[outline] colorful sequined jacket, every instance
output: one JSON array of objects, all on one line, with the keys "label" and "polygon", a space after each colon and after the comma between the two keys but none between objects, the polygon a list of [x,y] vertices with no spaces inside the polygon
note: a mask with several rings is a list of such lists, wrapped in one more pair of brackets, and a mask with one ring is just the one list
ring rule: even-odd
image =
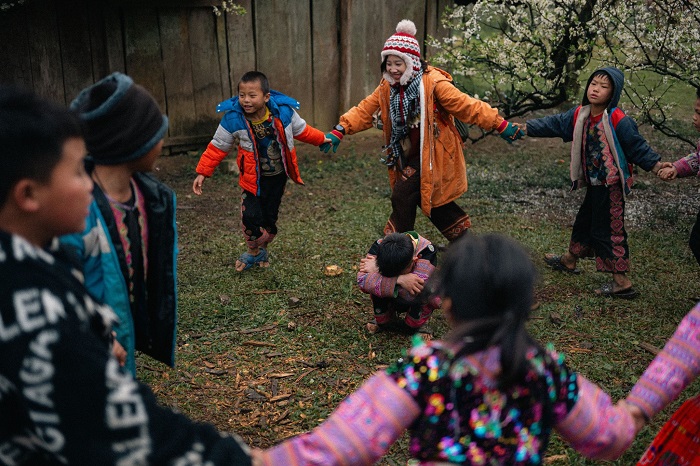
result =
[{"label": "colorful sequined jacket", "polygon": [[[217,104],[217,112],[225,112],[212,140],[202,155],[196,169],[196,173],[208,177],[212,176],[215,169],[228,154],[238,139],[238,148],[237,163],[240,171],[239,184],[241,188],[258,196],[260,195],[260,171],[258,151],[254,134],[250,122],[247,120],[237,96]],[[296,112],[300,105],[296,100],[272,89],[267,106],[273,117],[273,123],[278,143],[282,152],[282,159],[287,176],[296,183],[303,184],[299,170],[294,139],[318,146],[324,142],[325,136],[323,132],[307,124]]]},{"label": "colorful sequined jacket", "polygon": [[700,138],[697,143],[696,150],[688,155],[672,163],[677,172],[677,177],[688,177],[694,175],[700,177]]},{"label": "colorful sequined jacket", "polygon": [[350,396],[317,429],[285,441],[262,454],[263,464],[296,466],[373,465],[408,428],[411,434],[408,453],[420,464],[439,462],[470,465],[481,464],[541,465],[552,428],[575,449],[587,457],[597,459],[614,459],[628,448],[634,437],[634,422],[627,409],[613,405],[609,396],[587,379],[568,370],[561,357],[550,349],[544,353],[532,347],[528,355],[530,369],[522,382],[504,390],[498,390],[496,378],[499,372],[499,351],[495,347],[454,359],[459,348],[437,341],[425,343],[416,336],[411,352],[387,370],[375,374]]},{"label": "colorful sequined jacket", "polygon": [[[377,272],[373,273],[358,272],[357,277],[357,284],[363,292],[382,298],[387,297],[400,298],[405,301],[409,302],[414,299],[406,290],[397,285],[398,277],[386,277]],[[414,231],[405,233],[414,239],[415,245],[414,258],[417,258],[410,273],[418,276],[425,281],[431,276],[437,264],[437,252],[431,242]],[[378,248],[383,239],[379,239],[369,248],[368,255],[376,256]]]},{"label": "colorful sequined jacket", "polygon": [[700,302],[688,313],[678,326],[674,334],[650,364],[631,391],[627,401],[638,406],[649,420],[676,399],[683,389],[696,379],[700,374]]},{"label": "colorful sequined jacket", "polygon": [[[595,74],[604,70],[612,79],[614,86],[611,100],[601,119],[603,127],[600,139],[605,145],[605,151],[610,154],[610,163],[615,165],[608,167],[609,183],[621,183],[624,194],[629,194],[634,180],[630,164],[636,164],[646,171],[650,171],[661,158],[648,144],[640,133],[634,120],[617,107],[622,91],[625,76],[614,67],[606,67],[595,71],[589,79],[587,88]],[[587,185],[585,170],[586,164],[586,156],[585,149],[586,139],[584,134],[586,122],[590,115],[590,106],[585,93],[582,104],[566,112],[537,119],[527,120],[527,135],[531,137],[559,137],[565,142],[573,141],[571,148],[570,177],[573,190]]]},{"label": "colorful sequined jacket", "polygon": [[119,321],[114,326],[119,342],[127,352],[126,367],[135,375],[136,370],[135,353],[137,349],[174,368],[175,358],[177,315],[177,234],[175,213],[176,207],[175,192],[150,174],[136,173],[133,178],[144,197],[148,222],[147,269],[147,288],[149,331],[147,347],[137,347],[134,324],[126,279],[126,258],[116,223],[108,200],[99,186],[95,184],[85,230],[81,233],[61,237],[61,242],[71,247],[80,259],[86,286],[94,297],[112,307]]}]

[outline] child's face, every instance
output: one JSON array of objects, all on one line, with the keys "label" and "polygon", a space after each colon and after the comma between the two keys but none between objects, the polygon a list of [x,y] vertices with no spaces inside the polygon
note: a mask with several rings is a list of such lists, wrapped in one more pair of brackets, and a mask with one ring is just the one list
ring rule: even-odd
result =
[{"label": "child's face", "polygon": [[264,94],[259,81],[255,80],[250,82],[241,82],[238,87],[239,93],[238,95],[240,104],[247,116],[253,119],[262,119],[265,115],[266,104],[270,97],[270,93]]},{"label": "child's face", "polygon": [[693,126],[695,127],[696,131],[700,132],[700,98],[697,98],[695,102],[693,118]]},{"label": "child's face", "polygon": [[593,77],[587,89],[587,97],[591,105],[601,107],[606,107],[611,98],[613,90],[613,85],[608,76],[604,75]]},{"label": "child's face", "polygon": [[64,144],[61,159],[54,169],[49,180],[46,184],[38,184],[36,190],[38,227],[44,236],[44,243],[48,242],[55,236],[72,233],[80,232],[84,229],[89,207],[92,200],[93,181],[84,169],[84,161],[86,150],[83,138],[69,138]]},{"label": "child's face", "polygon": [[398,56],[394,55],[388,55],[386,62],[386,71],[397,83],[406,70],[407,66],[404,60]]}]

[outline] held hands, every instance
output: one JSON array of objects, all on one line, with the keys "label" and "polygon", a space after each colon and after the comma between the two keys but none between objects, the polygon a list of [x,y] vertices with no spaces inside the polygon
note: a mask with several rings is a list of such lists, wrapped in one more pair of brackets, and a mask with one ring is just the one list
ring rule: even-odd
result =
[{"label": "held hands", "polygon": [[617,404],[618,407],[625,409],[629,412],[633,419],[635,424],[635,436],[646,425],[647,421],[641,409],[635,405],[624,400],[620,400]]},{"label": "held hands", "polygon": [[338,147],[343,137],[343,133],[335,128],[329,132],[325,134],[326,138],[324,143],[319,146],[320,150],[325,153],[328,153],[332,146],[333,153],[336,153]]},{"label": "held hands", "polygon": [[656,165],[660,167],[655,171],[658,177],[665,181],[669,181],[675,179],[677,176],[677,171],[673,164],[669,162],[660,162]]},{"label": "held hands", "polygon": [[511,123],[505,120],[501,124],[497,130],[500,136],[509,143],[519,139],[525,136],[526,132],[517,124]]}]

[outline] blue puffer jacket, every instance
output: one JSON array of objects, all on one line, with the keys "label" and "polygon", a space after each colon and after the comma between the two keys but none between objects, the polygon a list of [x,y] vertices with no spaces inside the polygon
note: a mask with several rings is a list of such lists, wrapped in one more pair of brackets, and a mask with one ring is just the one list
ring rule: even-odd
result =
[{"label": "blue puffer jacket", "polygon": [[133,321],[124,272],[126,268],[126,260],[109,202],[96,183],[93,192],[94,197],[83,233],[64,236],[60,241],[75,250],[81,259],[86,287],[94,297],[112,307],[119,321],[114,328],[119,342],[127,352],[127,368],[135,375],[134,350],[139,350],[172,367],[175,360],[174,356],[177,320],[177,296],[176,279],[177,233],[175,223],[175,213],[176,201],[174,191],[149,174],[135,173],[134,178],[145,198],[149,226],[147,286],[149,317],[149,331],[146,347],[136,347]]},{"label": "blue puffer jacket", "polygon": [[597,69],[589,78],[584,93],[582,104],[563,113],[527,121],[527,135],[531,137],[560,137],[565,142],[573,141],[571,152],[571,167],[570,172],[573,190],[585,183],[585,164],[583,150],[585,120],[590,113],[590,105],[586,92],[594,76],[602,71],[608,74],[613,82],[613,94],[609,104],[603,115],[604,124],[613,138],[610,147],[620,174],[620,180],[623,186],[623,192],[629,193],[633,180],[630,164],[636,164],[646,171],[650,171],[661,158],[648,144],[644,137],[640,135],[637,125],[633,119],[625,115],[621,109],[617,108],[624,83],[624,74],[614,66]]}]

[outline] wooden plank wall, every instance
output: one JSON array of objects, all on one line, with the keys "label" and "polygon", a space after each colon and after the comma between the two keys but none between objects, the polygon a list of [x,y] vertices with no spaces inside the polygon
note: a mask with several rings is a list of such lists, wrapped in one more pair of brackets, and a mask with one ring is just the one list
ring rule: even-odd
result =
[{"label": "wooden plank wall", "polygon": [[[301,104],[300,115],[313,125],[325,131],[337,121],[338,116],[372,91],[380,81],[380,52],[386,39],[393,33],[399,20],[409,18],[417,24],[419,42],[428,35],[444,35],[439,26],[439,17],[451,0],[282,0],[238,0],[247,11],[245,15],[214,15],[212,8],[220,0],[120,0],[95,2],[90,0],[28,0],[0,15],[0,83],[24,86],[51,100],[69,104],[81,89],[115,71],[125,72],[151,92],[171,123],[165,145],[174,149],[206,143],[215,130],[220,117],[215,111],[216,104],[236,93],[238,79],[246,71],[257,69],[267,74],[273,88],[296,98]],[[430,50],[424,50],[424,57],[430,57]]]}]

